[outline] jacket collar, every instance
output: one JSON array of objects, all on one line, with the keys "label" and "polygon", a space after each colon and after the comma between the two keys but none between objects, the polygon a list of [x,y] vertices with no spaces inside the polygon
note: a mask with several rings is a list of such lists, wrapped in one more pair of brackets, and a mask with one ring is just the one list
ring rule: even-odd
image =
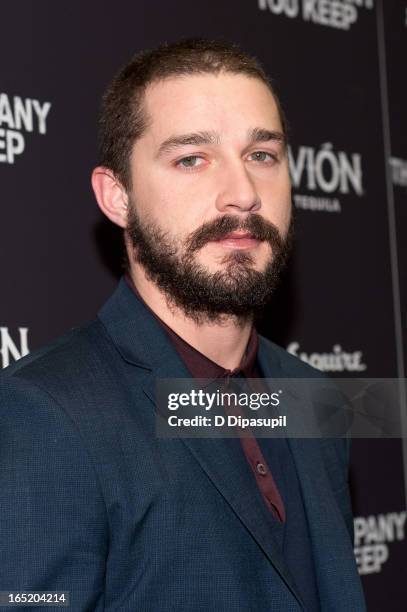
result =
[{"label": "jacket collar", "polygon": [[[177,371],[179,366],[183,367],[185,377],[191,377],[168,337],[164,329],[143,302],[129,287],[123,276],[115,291],[98,313],[98,317],[104,325],[118,350],[125,361],[146,369],[161,369],[166,361],[175,359]],[[283,370],[279,359],[276,353],[270,352],[270,343],[259,335],[258,356],[263,373],[265,369],[274,371],[274,377],[281,377],[288,376]],[[151,337],[154,341],[148,342]]]},{"label": "jacket collar", "polygon": [[[124,278],[121,278],[116,290],[98,313],[98,317],[106,328],[118,351],[126,362],[148,370],[162,369],[166,371],[165,364],[171,362],[176,362],[175,368],[179,377],[186,377],[190,376],[169,339],[164,329],[142,301],[135,294],[129,287]],[[183,374],[179,376],[179,368],[183,369]]]}]

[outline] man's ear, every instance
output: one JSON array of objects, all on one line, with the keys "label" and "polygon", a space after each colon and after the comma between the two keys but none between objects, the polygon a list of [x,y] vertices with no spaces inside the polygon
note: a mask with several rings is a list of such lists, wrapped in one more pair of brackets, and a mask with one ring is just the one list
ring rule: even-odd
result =
[{"label": "man's ear", "polygon": [[123,228],[127,227],[127,221],[128,199],[126,191],[110,169],[100,166],[93,169],[91,180],[94,193],[101,211],[115,224]]}]

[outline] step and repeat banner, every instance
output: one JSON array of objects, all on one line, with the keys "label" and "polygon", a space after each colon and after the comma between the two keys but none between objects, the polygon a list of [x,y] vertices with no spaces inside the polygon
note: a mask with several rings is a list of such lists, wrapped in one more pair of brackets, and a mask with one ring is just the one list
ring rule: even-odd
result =
[{"label": "step and repeat banner", "polygon": [[[101,94],[115,71],[137,51],[188,35],[232,40],[260,59],[271,77],[290,122],[290,160],[296,228],[295,247],[285,279],[261,325],[261,332],[313,366],[336,377],[396,378],[406,376],[403,351],[406,342],[407,254],[407,167],[405,59],[407,55],[407,0],[222,0],[201,4],[185,0],[89,1],[16,0],[2,3],[2,33],[0,40],[0,185],[2,220],[0,232],[2,295],[0,314],[0,365],[4,367],[71,328],[93,317],[115,286],[120,273],[121,233],[101,217],[91,192],[89,176],[96,161],[96,120]],[[407,610],[407,532],[403,440],[386,440],[357,440],[353,442],[351,480],[355,520],[355,552],[370,612]]]}]

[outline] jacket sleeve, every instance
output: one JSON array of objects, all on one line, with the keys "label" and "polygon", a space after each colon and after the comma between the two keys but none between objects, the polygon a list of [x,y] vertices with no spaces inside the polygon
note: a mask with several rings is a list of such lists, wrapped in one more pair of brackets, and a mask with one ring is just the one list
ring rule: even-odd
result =
[{"label": "jacket sleeve", "polygon": [[351,498],[350,483],[350,471],[351,449],[351,438],[346,438],[344,439],[346,458],[346,464],[347,498],[348,515],[347,524],[352,544],[354,546],[354,524],[352,502]]},{"label": "jacket sleeve", "polygon": [[353,514],[349,483],[349,468],[351,441],[349,438],[342,438],[332,439],[326,438],[321,440],[322,448],[326,467],[335,497],[347,527],[352,545],[354,542],[354,533]]},{"label": "jacket sleeve", "polygon": [[69,592],[71,609],[79,612],[87,610],[98,611],[104,609],[104,576],[108,542],[108,534],[105,505],[94,469],[74,424],[49,394],[18,376],[5,376],[0,377],[0,506],[1,510],[0,537],[0,591],[6,591]]}]

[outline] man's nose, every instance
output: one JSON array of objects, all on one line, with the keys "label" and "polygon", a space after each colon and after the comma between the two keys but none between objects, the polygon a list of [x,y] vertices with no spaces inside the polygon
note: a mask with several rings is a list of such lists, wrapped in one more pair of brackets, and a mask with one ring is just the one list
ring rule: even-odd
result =
[{"label": "man's nose", "polygon": [[261,201],[254,182],[243,162],[235,161],[224,165],[220,171],[218,194],[216,200],[216,207],[221,212],[256,212],[261,206]]}]

